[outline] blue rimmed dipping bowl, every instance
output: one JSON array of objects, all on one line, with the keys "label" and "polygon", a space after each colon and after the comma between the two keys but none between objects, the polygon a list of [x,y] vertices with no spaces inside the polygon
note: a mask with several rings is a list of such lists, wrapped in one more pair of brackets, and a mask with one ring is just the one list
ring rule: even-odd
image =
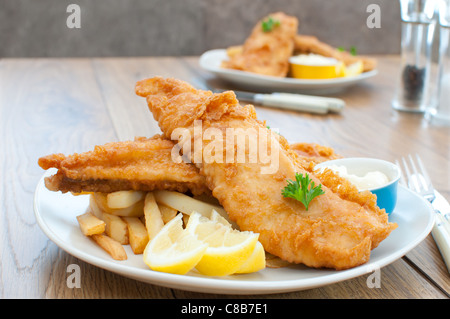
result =
[{"label": "blue rimmed dipping bowl", "polygon": [[389,216],[394,211],[397,201],[397,194],[398,184],[401,174],[399,167],[393,163],[384,160],[373,158],[368,158],[356,157],[354,158],[345,158],[327,161],[320,163],[315,166],[316,170],[325,167],[333,166],[333,165],[346,167],[348,174],[355,175],[361,177],[365,176],[369,172],[378,171],[386,175],[388,182],[379,186],[367,189],[368,190],[377,196],[377,204],[380,209],[384,209]]}]

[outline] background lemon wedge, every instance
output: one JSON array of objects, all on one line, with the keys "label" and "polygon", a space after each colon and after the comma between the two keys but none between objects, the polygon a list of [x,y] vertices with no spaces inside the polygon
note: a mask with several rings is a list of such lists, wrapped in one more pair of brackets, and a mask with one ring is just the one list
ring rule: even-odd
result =
[{"label": "background lemon wedge", "polygon": [[295,78],[304,79],[329,79],[344,76],[345,64],[333,58],[327,57],[322,56],[317,54],[299,54],[301,55],[294,56],[289,59],[290,65],[290,75]]},{"label": "background lemon wedge", "polygon": [[355,76],[362,73],[363,71],[363,64],[361,60],[358,60],[358,61],[350,65],[344,67],[343,70],[343,76],[346,77]]},{"label": "background lemon wedge", "polygon": [[304,79],[329,79],[343,76],[345,67],[343,63],[337,63],[333,65],[309,65],[295,64],[291,64],[291,76],[295,78]]}]

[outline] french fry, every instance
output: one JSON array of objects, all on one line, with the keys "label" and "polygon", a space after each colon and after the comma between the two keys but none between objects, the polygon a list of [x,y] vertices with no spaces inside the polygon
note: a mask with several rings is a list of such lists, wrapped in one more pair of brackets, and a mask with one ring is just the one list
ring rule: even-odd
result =
[{"label": "french fry", "polygon": [[102,220],[103,220],[103,212],[98,205],[95,199],[93,194],[91,194],[89,200],[89,206],[92,213],[98,218]]},{"label": "french fry", "polygon": [[159,204],[158,206],[161,213],[162,219],[164,223],[165,224],[169,222],[171,220],[177,215],[178,211],[172,208],[162,204]]},{"label": "french fry", "polygon": [[103,233],[105,230],[105,222],[95,216],[92,212],[89,211],[85,213],[76,217],[78,221],[80,228],[82,232],[85,236],[89,236]]},{"label": "french fry", "polygon": [[133,252],[136,254],[142,254],[149,240],[148,232],[145,226],[138,217],[123,217],[123,218],[127,224],[128,229],[128,233],[129,243]]},{"label": "french fry", "polygon": [[145,220],[145,224],[148,234],[149,240],[152,240],[164,226],[164,222],[159,208],[154,196],[152,192],[148,192],[145,198],[144,212]]},{"label": "french fry", "polygon": [[103,213],[104,220],[106,224],[105,232],[108,236],[117,241],[121,244],[125,245],[129,244],[128,229],[128,225],[121,217],[106,213]]},{"label": "french fry", "polygon": [[118,242],[108,236],[104,234],[95,234],[90,237],[115,260],[126,260],[127,256],[124,247]]},{"label": "french fry", "polygon": [[212,210],[214,210],[231,223],[234,228],[238,228],[236,224],[230,220],[226,212],[222,207],[210,204],[191,197],[185,194],[172,191],[158,190],[153,192],[155,199],[158,204],[162,204],[173,208],[185,214],[190,215],[194,211],[196,211],[204,216],[209,218]]},{"label": "french fry", "polygon": [[120,209],[129,207],[135,204],[144,198],[145,194],[145,192],[139,191],[135,191],[129,190],[131,191],[118,191],[111,193],[107,194],[107,204],[109,208],[116,209]]},{"label": "french fry", "polygon": [[131,206],[119,209],[110,208],[108,205],[107,194],[98,192],[95,192],[93,195],[95,201],[102,212],[105,212],[113,215],[127,217],[138,217],[143,215],[144,200],[141,200],[132,205]]}]

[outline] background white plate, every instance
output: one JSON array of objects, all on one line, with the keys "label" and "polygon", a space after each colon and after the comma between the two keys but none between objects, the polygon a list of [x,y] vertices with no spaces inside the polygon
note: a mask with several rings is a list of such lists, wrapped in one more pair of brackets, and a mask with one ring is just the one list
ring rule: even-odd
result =
[{"label": "background white plate", "polygon": [[45,234],[61,248],[70,254],[88,263],[124,276],[148,283],[173,288],[206,293],[227,294],[259,294],[287,292],[313,288],[330,284],[367,274],[400,258],[422,241],[429,233],[434,223],[434,213],[429,203],[419,196],[400,186],[397,207],[390,217],[390,221],[398,223],[398,228],[372,252],[370,261],[364,265],[347,270],[341,271],[308,268],[304,266],[295,266],[275,269],[267,268],[256,273],[218,277],[206,277],[192,271],[186,275],[176,275],[152,271],[144,263],[141,255],[134,255],[129,246],[125,246],[129,259],[125,261],[115,261],[91,240],[83,235],[79,229],[76,216],[85,212],[89,202],[89,196],[74,196],[69,193],[51,192],[45,187],[43,178],[56,172],[49,169],[38,184],[35,193],[34,204],[35,216],[39,225]]},{"label": "background white plate", "polygon": [[299,93],[320,94],[329,94],[341,91],[346,88],[360,82],[377,74],[377,70],[366,72],[353,77],[338,78],[334,79],[312,80],[289,78],[282,78],[278,77],[261,75],[249,72],[222,68],[221,65],[222,61],[228,59],[225,49],[216,49],[205,52],[201,56],[199,62],[202,68],[229,82],[239,85],[243,89],[259,92],[271,92],[278,91]]}]

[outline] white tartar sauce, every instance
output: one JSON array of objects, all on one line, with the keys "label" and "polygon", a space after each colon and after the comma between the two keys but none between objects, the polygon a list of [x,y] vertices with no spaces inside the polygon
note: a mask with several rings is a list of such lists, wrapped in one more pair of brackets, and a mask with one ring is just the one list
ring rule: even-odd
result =
[{"label": "white tartar sauce", "polygon": [[339,62],[334,58],[327,57],[316,54],[299,54],[301,55],[294,56],[290,58],[290,62],[294,64],[306,65],[319,66],[326,66],[335,65]]},{"label": "white tartar sauce", "polygon": [[363,176],[358,176],[353,174],[349,174],[346,167],[342,166],[332,165],[326,167],[332,170],[340,176],[347,179],[353,184],[361,191],[380,187],[388,183],[389,181],[388,177],[380,171],[372,171],[368,172]]}]

